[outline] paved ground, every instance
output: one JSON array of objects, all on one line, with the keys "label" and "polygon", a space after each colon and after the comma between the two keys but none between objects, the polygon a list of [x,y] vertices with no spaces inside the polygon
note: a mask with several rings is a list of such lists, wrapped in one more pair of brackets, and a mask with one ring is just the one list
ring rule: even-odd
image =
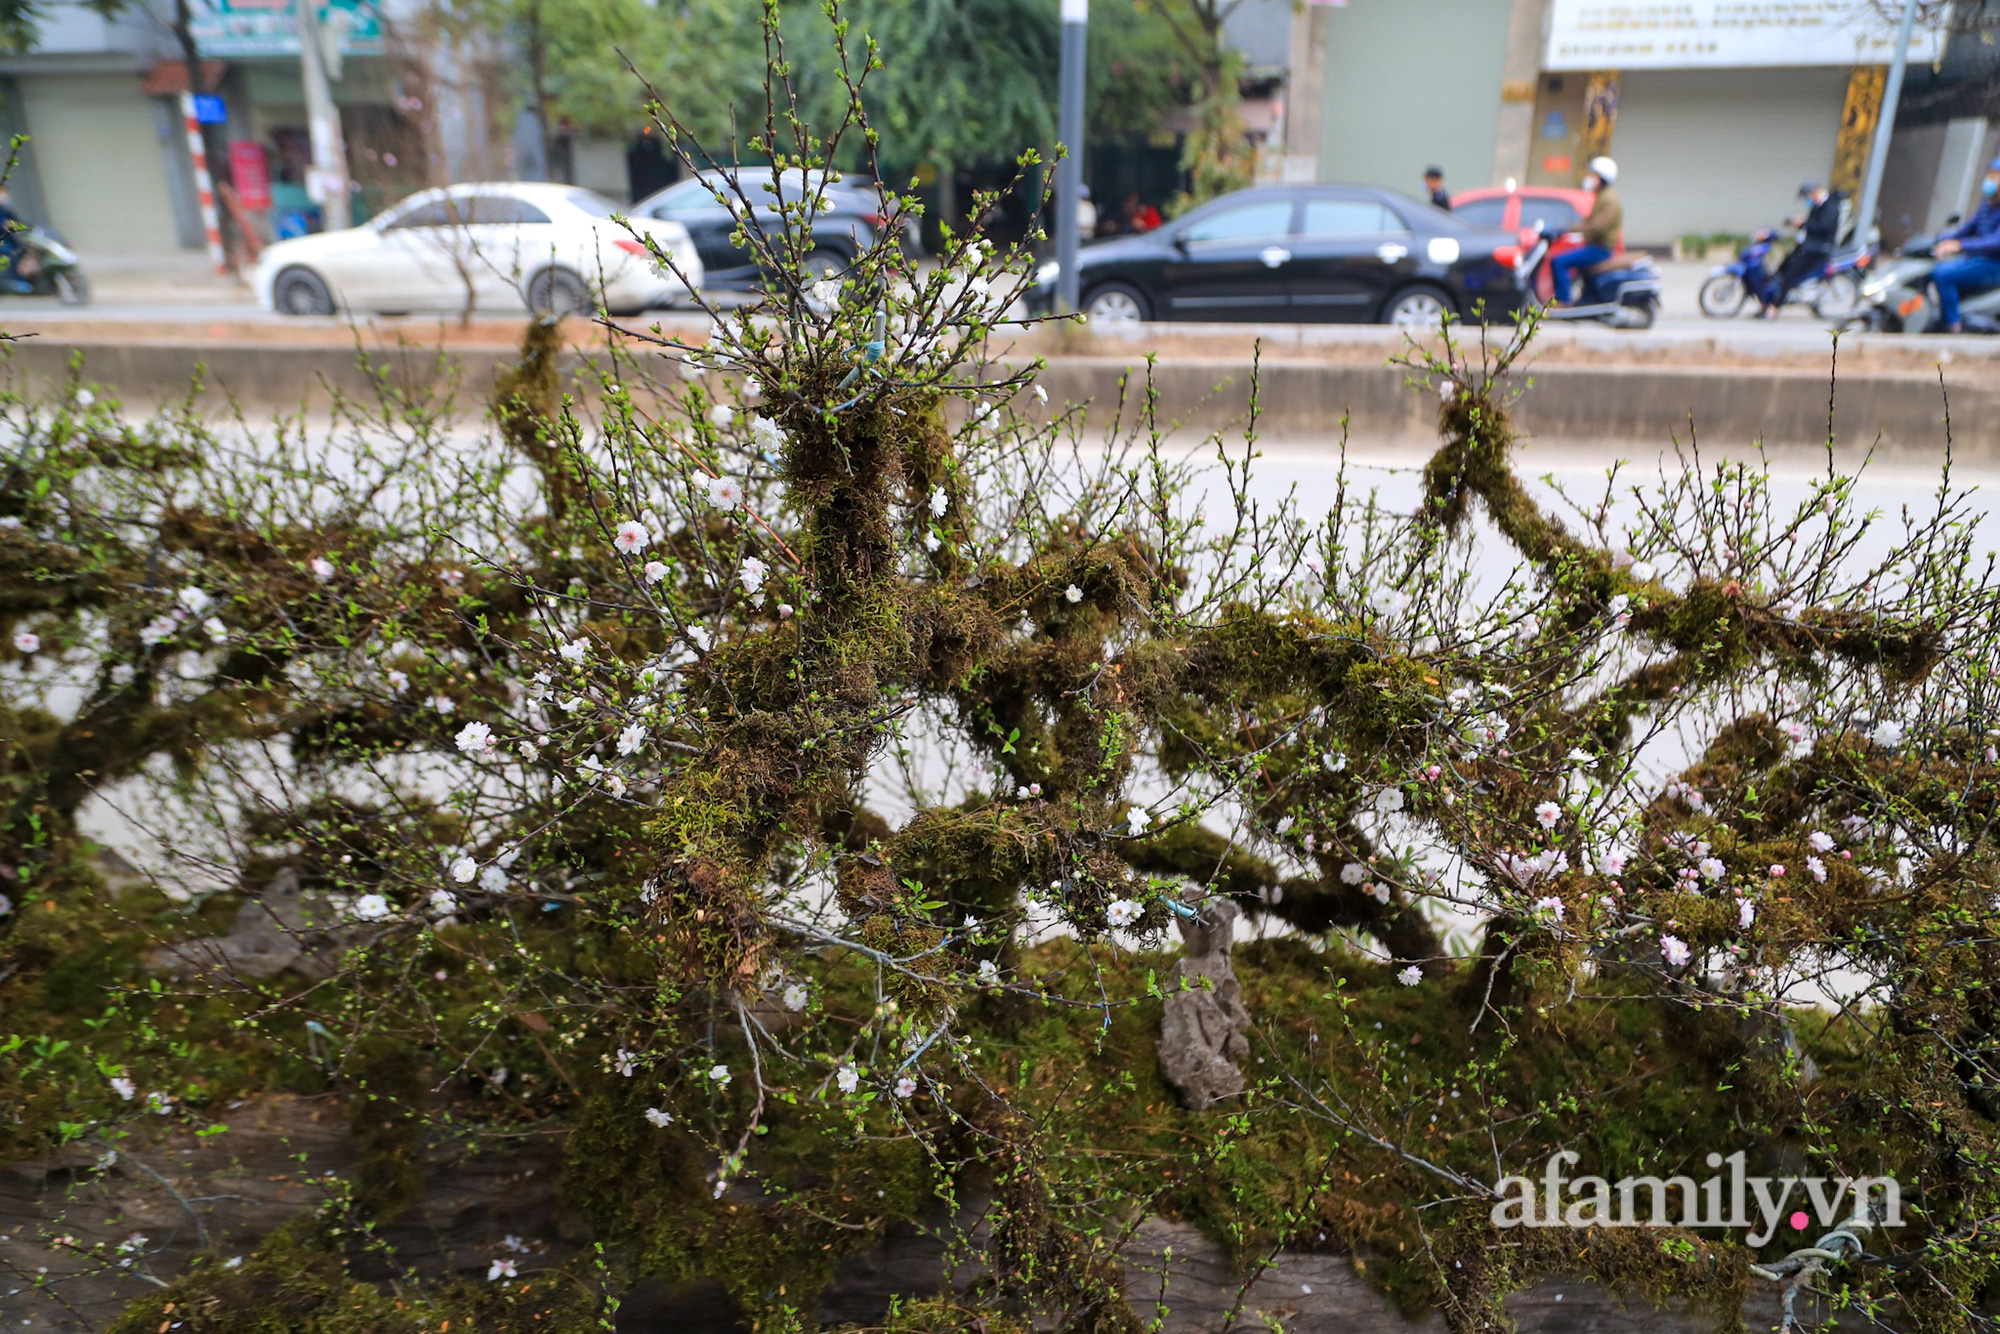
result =
[{"label": "paved ground", "polygon": [[[244,282],[215,274],[204,255],[190,254],[161,259],[86,255],[84,265],[96,297],[90,307],[66,308],[46,298],[0,298],[0,327],[78,330],[79,326],[115,325],[190,326],[190,336],[202,336],[200,329],[231,325],[309,327],[313,322],[261,312]],[[1665,284],[1663,315],[1647,335],[1594,325],[1569,325],[1579,340],[1612,346],[1698,339],[1722,341],[1745,349],[1825,347],[1828,327],[1802,307],[1790,307],[1779,320],[1767,322],[1745,317],[1724,321],[1704,317],[1697,306],[1697,290],[1714,265],[1707,262],[1665,262],[1661,266]],[[383,330],[427,331],[440,325],[438,315],[369,319]],[[698,313],[659,313],[646,317],[673,326],[702,327]],[[1338,335],[1342,330],[1316,326],[1312,332]],[[490,317],[494,324],[513,323],[500,317]]]}]

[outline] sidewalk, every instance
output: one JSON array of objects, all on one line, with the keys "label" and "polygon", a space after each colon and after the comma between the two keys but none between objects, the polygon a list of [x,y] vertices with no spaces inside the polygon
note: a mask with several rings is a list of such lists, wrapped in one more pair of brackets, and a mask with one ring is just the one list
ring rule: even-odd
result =
[{"label": "sidewalk", "polygon": [[233,274],[218,274],[206,251],[185,251],[159,255],[87,253],[80,255],[82,267],[91,284],[93,301],[108,305],[213,306],[241,305],[253,299],[249,283]]}]

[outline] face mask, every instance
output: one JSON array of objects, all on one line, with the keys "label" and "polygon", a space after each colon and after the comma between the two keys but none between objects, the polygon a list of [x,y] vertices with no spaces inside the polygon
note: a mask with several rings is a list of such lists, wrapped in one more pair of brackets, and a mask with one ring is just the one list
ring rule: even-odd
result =
[{"label": "face mask", "polygon": [[2000,193],[2000,182],[1989,176],[1982,181],[1981,188],[1982,196],[1991,198]]}]

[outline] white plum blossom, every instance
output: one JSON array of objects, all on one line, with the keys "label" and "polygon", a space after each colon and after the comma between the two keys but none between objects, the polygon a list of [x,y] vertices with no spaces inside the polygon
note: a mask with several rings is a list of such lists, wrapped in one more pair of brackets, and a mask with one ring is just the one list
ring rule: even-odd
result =
[{"label": "white plum blossom", "polygon": [[178,631],[179,623],[172,615],[162,615],[148,622],[140,631],[141,643],[149,647],[156,646],[170,638]]},{"label": "white plum blossom", "polygon": [[1357,885],[1368,879],[1370,874],[1369,868],[1365,864],[1358,862],[1349,862],[1343,865],[1339,873],[1340,880],[1346,885]]},{"label": "white plum blossom", "polygon": [[646,1108],[643,1114],[646,1120],[653,1126],[657,1128],[664,1128],[674,1123],[675,1117],[670,1113],[660,1108]]},{"label": "white plum blossom", "polygon": [[428,899],[428,906],[433,913],[442,916],[448,916],[458,911],[460,904],[456,896],[446,889],[439,887],[431,892]]},{"label": "white plum blossom", "polygon": [[126,1076],[113,1077],[109,1082],[111,1087],[123,1101],[132,1101],[137,1092],[135,1082]]},{"label": "white plum blossom", "polygon": [[314,579],[319,582],[327,582],[336,574],[336,568],[333,563],[323,557],[314,557],[309,564],[310,571]]},{"label": "white plum blossom", "polygon": [[1739,928],[1746,930],[1752,926],[1756,915],[1756,906],[1752,900],[1746,898],[1739,901],[1738,908]]},{"label": "white plum blossom", "polygon": [[1397,980],[1404,986],[1413,987],[1422,983],[1424,977],[1421,967],[1413,964],[1405,967],[1397,973]]},{"label": "white plum blossom", "polygon": [[33,654],[41,648],[41,641],[38,635],[25,629],[17,631],[13,637],[12,643],[15,649],[22,654]]},{"label": "white plum blossom", "polygon": [[539,748],[534,742],[525,740],[519,743],[519,753],[524,761],[531,764],[536,762],[539,757]]},{"label": "white plum blossom", "polygon": [[180,590],[177,596],[177,601],[190,617],[199,617],[204,615],[213,604],[214,600],[211,595],[199,587],[190,586]]},{"label": "white plum blossom", "polygon": [[734,409],[726,405],[719,404],[710,409],[708,416],[710,422],[717,430],[726,430],[732,425],[735,415]]},{"label": "white plum blossom", "polygon": [[1083,598],[1083,592],[1078,585],[1071,582],[1064,591],[1064,597],[1070,604],[1079,604]]},{"label": "white plum blossom", "polygon": [[665,579],[669,572],[669,567],[664,563],[657,561],[649,561],[644,565],[643,576],[647,583],[657,585]]},{"label": "white plum blossom", "polygon": [[400,694],[407,690],[410,684],[410,677],[404,672],[397,669],[391,669],[385,673],[385,681],[394,693]]},{"label": "white plum blossom", "polygon": [[1330,773],[1338,774],[1346,769],[1348,762],[1348,757],[1342,752],[1334,752],[1330,751],[1322,754],[1321,759],[1322,766]]},{"label": "white plum blossom", "polygon": [[942,547],[942,540],[935,531],[926,531],[923,541],[926,552],[935,553]]},{"label": "white plum blossom", "polygon": [[582,663],[589,656],[590,644],[586,638],[580,636],[561,645],[558,650],[561,657],[572,663]]},{"label": "white plum blossom", "polygon": [[1876,725],[1870,734],[1870,740],[1878,747],[1891,750],[1899,748],[1904,741],[1905,729],[1901,724],[1892,720],[1883,720]]},{"label": "white plum blossom", "polygon": [[113,685],[123,686],[129,684],[136,678],[136,669],[131,663],[117,663],[110,669],[109,678]]},{"label": "white plum blossom", "polygon": [[163,1091],[156,1090],[148,1093],[147,1098],[147,1110],[155,1114],[164,1116],[170,1114],[174,1100],[171,1096]]},{"label": "white plum blossom", "polygon": [[461,856],[454,860],[449,868],[452,878],[459,883],[471,883],[478,874],[478,863],[470,856]]},{"label": "white plum blossom", "polygon": [[914,1095],[918,1088],[917,1080],[906,1074],[898,1079],[894,1087],[895,1095],[899,1098],[908,1098]]},{"label": "white plum blossom", "polygon": [[753,441],[762,450],[767,453],[776,451],[782,447],[784,439],[783,432],[776,422],[767,417],[753,415],[750,428]]},{"label": "white plum blossom", "polygon": [[1561,808],[1555,801],[1545,801],[1534,807],[1534,813],[1538,823],[1545,829],[1552,829],[1561,818]]},{"label": "white plum blossom", "polygon": [[1562,922],[1566,909],[1564,901],[1560,897],[1548,896],[1535,901],[1534,910],[1537,914],[1547,916],[1556,922]]},{"label": "white plum blossom", "polygon": [[1656,574],[1655,568],[1650,562],[1642,561],[1635,561],[1630,568],[1630,573],[1635,580],[1643,583],[1652,582]]},{"label": "white plum blossom", "polygon": [[617,739],[617,751],[620,756],[630,756],[640,750],[646,741],[647,730],[642,724],[634,723],[624,728]]},{"label": "white plum blossom", "polygon": [[1605,876],[1614,877],[1623,875],[1629,862],[1625,853],[1615,851],[1611,851],[1600,855],[1597,860],[1599,872]]},{"label": "white plum blossom", "polygon": [[1393,890],[1389,884],[1382,882],[1372,882],[1363,887],[1365,891],[1382,905],[1386,906],[1391,902]]},{"label": "white plum blossom", "polygon": [[614,1067],[617,1073],[623,1077],[632,1078],[636,1071],[637,1053],[621,1047],[615,1052]]},{"label": "white plum blossom", "polygon": [[626,555],[637,555],[650,545],[653,538],[646,526],[635,520],[628,520],[618,525],[613,538],[613,545],[620,552]]},{"label": "white plum blossom", "polygon": [[352,916],[363,921],[380,921],[391,915],[391,907],[385,896],[377,893],[362,894],[352,905]]},{"label": "white plum blossom", "polygon": [[860,1080],[860,1074],[857,1068],[851,1064],[843,1064],[836,1073],[836,1083],[842,1093],[847,1094],[853,1094],[857,1090]]},{"label": "white plum blossom", "polygon": [[941,484],[933,487],[929,497],[929,508],[933,517],[942,517],[945,513],[948,506],[948,495],[945,488]]},{"label": "white plum blossom", "polygon": [[211,639],[219,643],[227,640],[226,628],[217,617],[209,617],[203,623],[203,629]]},{"label": "white plum blossom", "polygon": [[1127,831],[1130,836],[1137,837],[1143,835],[1150,826],[1152,819],[1151,811],[1142,806],[1135,806],[1127,812]]},{"label": "white plum blossom", "polygon": [[1374,810],[1379,814],[1387,815],[1402,811],[1407,803],[1404,794],[1398,787],[1383,787],[1376,792],[1371,803]]},{"label": "white plum blossom", "polygon": [[707,1071],[707,1076],[711,1082],[717,1085],[725,1085],[729,1083],[732,1077],[728,1066],[724,1064],[716,1064]]},{"label": "white plum blossom", "polygon": [[86,388],[80,388],[75,392],[74,400],[78,406],[87,407],[96,402],[94,393]]},{"label": "white plum blossom", "polygon": [[1828,877],[1825,865],[1819,857],[1809,855],[1805,860],[1805,864],[1809,872],[1817,882],[1824,883]]},{"label": "white plum blossom", "polygon": [[1669,966],[1678,968],[1687,964],[1693,956],[1690,947],[1682,940],[1672,934],[1665,934],[1660,937],[1660,948],[1663,959]]},{"label": "white plum blossom", "polygon": [[1724,863],[1713,857],[1701,859],[1698,864],[1697,869],[1702,877],[1709,882],[1716,882],[1725,878],[1727,874],[1727,869]]},{"label": "white plum blossom", "polygon": [[1143,909],[1140,904],[1130,898],[1118,898],[1108,904],[1106,910],[1107,921],[1114,927],[1123,928],[1131,925],[1143,915]]},{"label": "white plum blossom", "polygon": [[467,754],[482,754],[493,749],[497,743],[490,726],[483,722],[476,721],[466,724],[455,736],[455,744],[460,751]]},{"label": "white plum blossom", "polygon": [[509,1258],[496,1258],[490,1263],[487,1278],[489,1282],[518,1277],[518,1269],[515,1261]]},{"label": "white plum blossom", "polygon": [[1032,392],[1038,404],[1046,405],[1048,401],[1048,394],[1046,388],[1039,384],[1033,386]]},{"label": "white plum blossom", "polygon": [[1807,843],[1816,852],[1827,852],[1835,849],[1836,843],[1831,836],[1822,831],[1815,830],[1807,835]]},{"label": "white plum blossom", "polygon": [[481,890],[489,894],[496,895],[504,893],[508,887],[508,877],[505,869],[498,865],[489,865],[481,870],[478,880]]},{"label": "white plum blossom", "polygon": [[746,592],[753,595],[757,594],[763,586],[768,575],[769,567],[765,562],[754,556],[748,556],[741,562],[740,579]]},{"label": "white plum blossom", "polygon": [[456,702],[451,697],[440,694],[432,697],[431,704],[433,709],[440,714],[447,716],[455,712]]},{"label": "white plum blossom", "polygon": [[780,994],[781,1002],[787,1010],[796,1013],[804,1010],[809,1002],[809,989],[802,983],[794,982],[787,985]]},{"label": "white plum blossom", "polygon": [[977,970],[978,983],[983,987],[990,987],[997,986],[1001,980],[997,963],[991,959],[982,959]]},{"label": "white plum blossom", "polygon": [[740,485],[730,478],[720,476],[705,480],[703,485],[710,503],[717,508],[727,511],[736,509],[743,504],[744,494]]}]

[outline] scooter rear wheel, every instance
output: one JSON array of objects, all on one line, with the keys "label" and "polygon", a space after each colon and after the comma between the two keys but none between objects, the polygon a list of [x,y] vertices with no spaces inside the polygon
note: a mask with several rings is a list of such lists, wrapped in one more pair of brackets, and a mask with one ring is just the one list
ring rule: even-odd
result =
[{"label": "scooter rear wheel", "polygon": [[1699,305],[1704,314],[1714,318],[1731,318],[1739,314],[1749,299],[1749,292],[1738,276],[1732,273],[1719,273],[1711,276],[1702,286],[1699,293]]},{"label": "scooter rear wheel", "polygon": [[1812,302],[1812,309],[1819,318],[1838,324],[1847,320],[1863,307],[1863,300],[1859,280],[1850,270],[1831,275],[1823,281]]}]

